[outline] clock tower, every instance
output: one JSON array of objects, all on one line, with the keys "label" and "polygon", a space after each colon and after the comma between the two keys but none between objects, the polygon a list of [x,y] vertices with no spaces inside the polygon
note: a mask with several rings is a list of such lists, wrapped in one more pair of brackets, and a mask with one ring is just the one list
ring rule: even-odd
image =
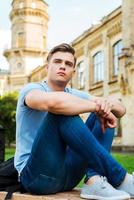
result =
[{"label": "clock tower", "polygon": [[48,25],[48,7],[47,3],[43,0],[13,0],[12,3],[12,9],[10,14],[11,26],[11,32],[12,36],[11,45],[11,49],[9,49],[5,50],[4,55],[7,59],[9,63],[10,71],[10,80],[11,90],[17,89],[17,90],[22,87],[22,85],[28,82],[29,74],[36,68],[43,65],[47,53],[46,44]]}]

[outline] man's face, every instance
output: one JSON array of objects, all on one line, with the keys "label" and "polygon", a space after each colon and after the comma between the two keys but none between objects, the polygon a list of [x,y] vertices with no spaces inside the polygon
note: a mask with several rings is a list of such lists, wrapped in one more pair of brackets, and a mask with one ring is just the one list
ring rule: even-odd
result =
[{"label": "man's face", "polygon": [[65,84],[67,84],[72,77],[73,74],[75,70],[74,61],[74,57],[71,53],[65,52],[57,52],[53,54],[48,63],[48,74],[47,76],[49,80],[59,82]]}]

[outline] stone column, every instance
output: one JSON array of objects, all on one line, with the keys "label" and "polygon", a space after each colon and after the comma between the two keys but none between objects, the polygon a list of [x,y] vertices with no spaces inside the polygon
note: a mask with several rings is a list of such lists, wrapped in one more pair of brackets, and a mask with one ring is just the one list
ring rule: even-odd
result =
[{"label": "stone column", "polygon": [[134,146],[134,57],[133,59],[134,51],[134,47],[133,49],[134,41],[134,1],[132,0],[123,0],[122,13],[122,19],[123,39],[123,50],[121,58],[120,56],[120,61],[119,74],[118,78],[123,102],[126,107],[126,114],[122,119],[122,143],[125,145]]},{"label": "stone column", "polygon": [[134,0],[123,0],[122,3],[123,1],[122,10],[122,21],[123,35],[123,39],[124,47],[127,48],[131,47],[132,44],[134,44]]},{"label": "stone column", "polygon": [[126,113],[124,117],[122,119],[122,144],[125,145],[134,146],[134,77],[134,72],[132,69],[132,68],[134,69],[134,62],[132,61],[128,61],[132,58],[128,56],[128,55],[124,53],[120,58],[120,64],[119,81],[120,87],[122,100],[126,108]]}]

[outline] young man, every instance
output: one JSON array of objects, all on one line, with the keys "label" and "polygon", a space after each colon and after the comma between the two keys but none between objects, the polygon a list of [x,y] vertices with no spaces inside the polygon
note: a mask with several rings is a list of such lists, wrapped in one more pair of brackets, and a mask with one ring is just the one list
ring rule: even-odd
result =
[{"label": "young man", "polygon": [[[111,148],[114,132],[114,127],[116,127],[116,118],[121,117],[125,114],[125,108],[119,100],[111,98],[104,99],[91,96],[89,94],[73,89],[65,87],[72,77],[75,71],[75,62],[76,64],[75,52],[73,48],[67,44],[62,44],[53,48],[48,55],[47,62],[48,60],[47,68],[48,72],[46,81],[39,83],[31,83],[25,86],[20,93],[18,102],[16,119],[17,123],[16,138],[16,143],[15,166],[18,171],[20,180],[25,189],[29,192],[35,194],[49,194],[71,190],[76,186],[82,178],[86,175],[85,181],[81,193],[81,197],[89,199],[118,200],[129,199],[130,195],[134,197],[134,180],[132,175],[128,174],[124,168],[116,161],[112,157],[109,152]],[[79,114],[89,112],[93,113],[88,118],[85,124],[79,116]]]}]

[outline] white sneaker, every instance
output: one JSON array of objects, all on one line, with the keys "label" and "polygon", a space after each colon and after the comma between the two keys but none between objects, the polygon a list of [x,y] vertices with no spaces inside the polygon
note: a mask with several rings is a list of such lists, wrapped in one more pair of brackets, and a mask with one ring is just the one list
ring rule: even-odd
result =
[{"label": "white sneaker", "polygon": [[127,193],[126,192],[115,189],[113,186],[108,183],[106,177],[100,177],[99,179],[99,177],[94,181],[95,182],[91,185],[84,184],[81,191],[80,197],[83,198],[87,199],[104,200],[123,200],[130,199],[130,195]]},{"label": "white sneaker", "polygon": [[134,198],[134,171],[131,176],[131,174],[127,174],[127,177],[117,189],[120,190],[124,191],[130,194],[131,198]]}]

